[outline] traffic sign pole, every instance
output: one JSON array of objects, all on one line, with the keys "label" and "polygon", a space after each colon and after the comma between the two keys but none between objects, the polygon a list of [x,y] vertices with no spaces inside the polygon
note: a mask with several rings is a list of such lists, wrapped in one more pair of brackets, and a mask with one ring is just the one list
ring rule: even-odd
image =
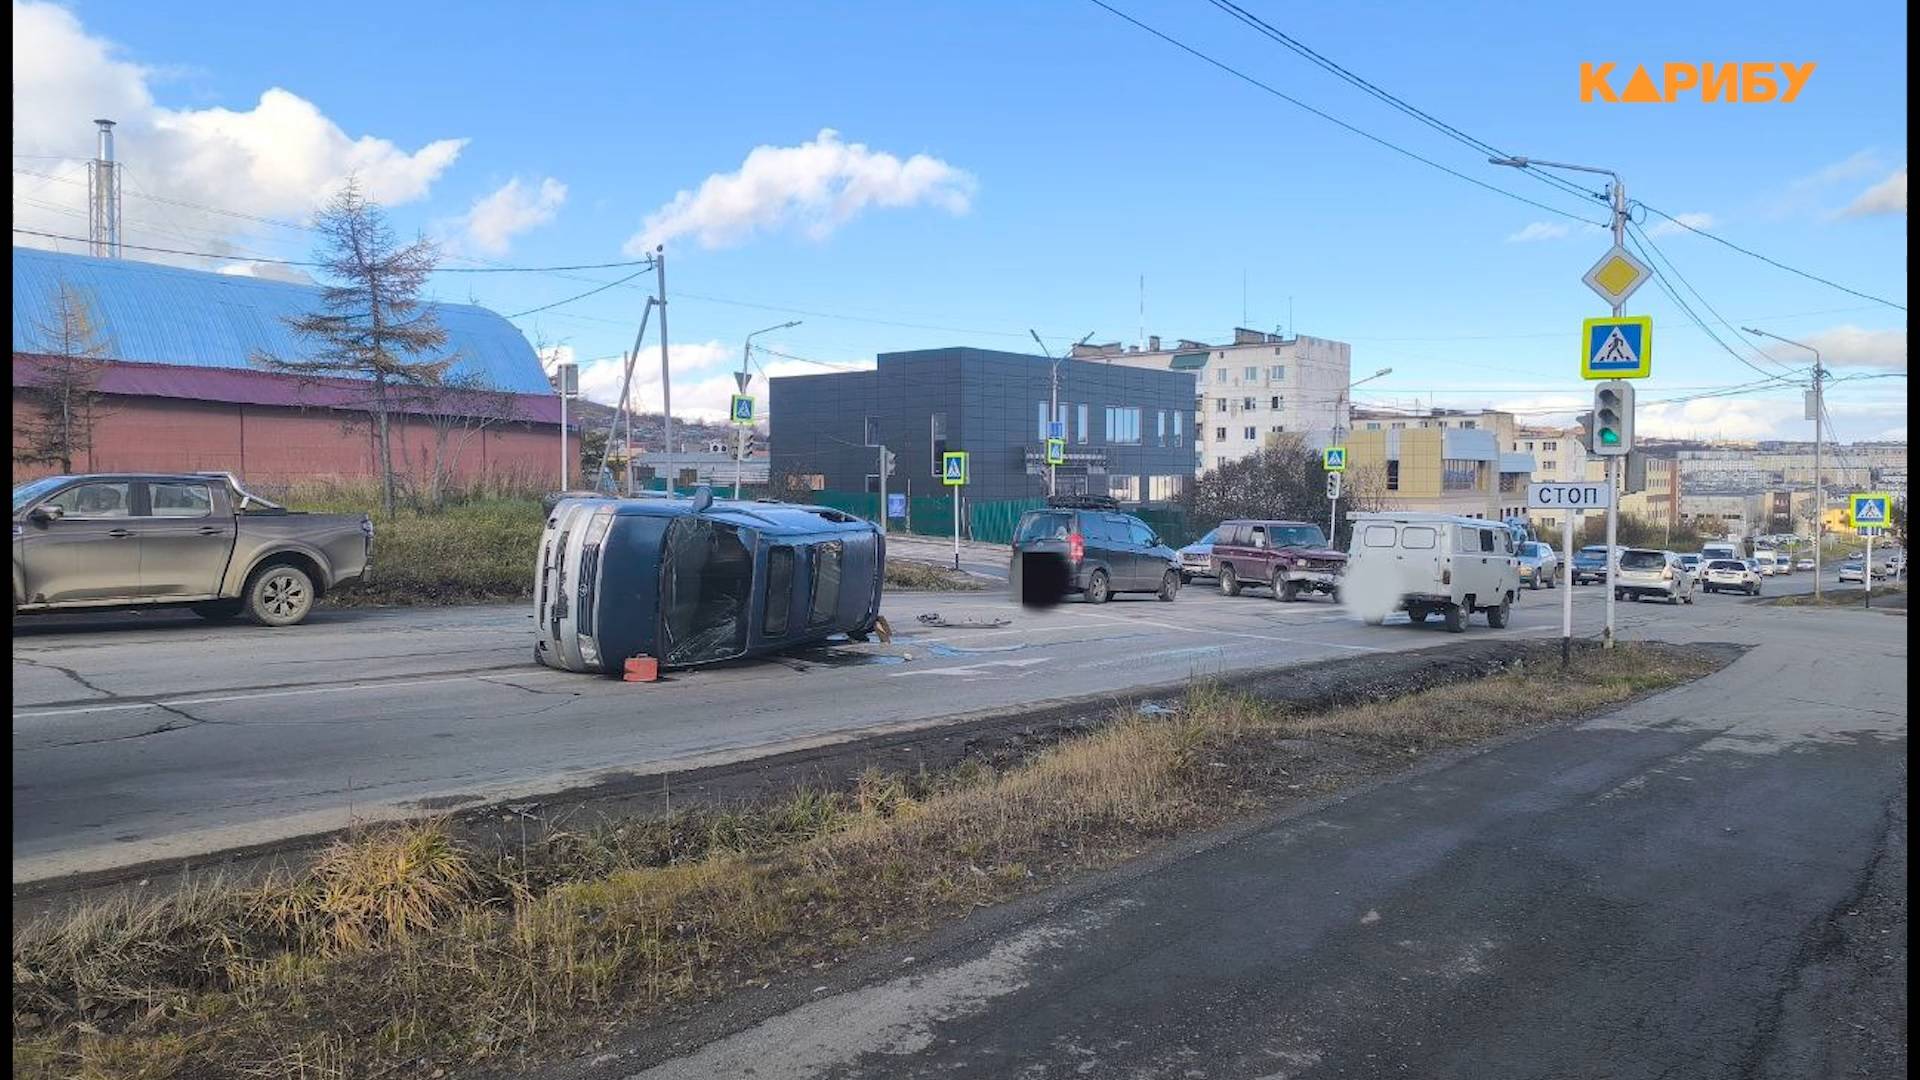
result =
[{"label": "traffic sign pole", "polygon": [[[1603,648],[1611,650],[1615,643],[1616,575],[1616,552],[1618,519],[1619,457],[1609,457],[1607,471],[1609,490],[1606,531],[1605,626],[1603,636]],[[1623,181],[1616,174],[1612,178],[1613,212],[1612,228],[1615,249],[1624,249],[1627,210]],[[1617,294],[1612,303],[1612,314],[1616,319],[1622,316],[1625,296]]]},{"label": "traffic sign pole", "polygon": [[1570,666],[1570,659],[1572,632],[1572,605],[1574,589],[1569,577],[1573,563],[1573,536],[1581,517],[1580,512],[1569,510],[1564,522],[1562,578],[1559,583],[1562,587],[1563,628],[1562,643],[1562,665],[1564,669]]},{"label": "traffic sign pole", "polygon": [[1873,570],[1872,554],[1873,550],[1873,537],[1877,530],[1869,529],[1866,534],[1865,561],[1863,567],[1863,587],[1865,595],[1865,604],[1866,608],[1871,608],[1871,597]]}]

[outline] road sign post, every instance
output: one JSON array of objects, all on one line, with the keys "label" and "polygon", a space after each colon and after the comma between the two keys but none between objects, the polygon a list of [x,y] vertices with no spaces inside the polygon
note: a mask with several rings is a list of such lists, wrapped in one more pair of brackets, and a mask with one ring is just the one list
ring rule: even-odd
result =
[{"label": "road sign post", "polygon": [[[1528,484],[1527,504],[1530,509],[1565,511],[1562,567],[1566,573],[1571,573],[1573,562],[1573,537],[1583,509],[1596,508],[1611,508],[1614,504],[1614,491],[1609,483],[1587,482],[1542,482]],[[1566,580],[1562,598],[1563,617],[1562,656],[1563,667],[1570,666],[1573,586]]]},{"label": "road sign post", "polygon": [[1890,524],[1890,497],[1884,492],[1853,494],[1849,500],[1849,516],[1852,527],[1866,538],[1865,556],[1862,575],[1866,606],[1870,608],[1874,566],[1872,558],[1873,538]]},{"label": "road sign post", "polygon": [[1323,468],[1328,474],[1328,494],[1330,501],[1330,516],[1327,536],[1329,544],[1337,544],[1337,507],[1341,491],[1341,474],[1346,470],[1347,452],[1343,446],[1329,446],[1323,452]]},{"label": "road sign post", "polygon": [[968,481],[969,458],[966,451],[946,451],[942,459],[942,482],[951,488],[953,493],[954,568],[957,572],[960,568],[960,537],[961,489]]},{"label": "road sign post", "polygon": [[[754,398],[743,393],[736,393],[731,396],[730,407],[730,419],[738,428],[736,435],[736,477],[732,496],[737,500],[741,498],[745,456],[748,433],[754,422]],[[745,373],[735,373],[737,385],[744,391],[748,377]]]}]

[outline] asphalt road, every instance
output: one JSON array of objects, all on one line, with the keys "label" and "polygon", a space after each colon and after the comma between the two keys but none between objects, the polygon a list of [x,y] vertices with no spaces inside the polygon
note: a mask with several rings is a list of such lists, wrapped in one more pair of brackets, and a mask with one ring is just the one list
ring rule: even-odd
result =
[{"label": "asphalt road", "polygon": [[[1100,608],[1074,602],[1045,613],[1025,612],[998,594],[889,594],[884,609],[898,636],[891,645],[832,646],[793,656],[679,673],[655,685],[637,685],[552,671],[531,663],[532,619],[526,606],[318,612],[307,625],[281,630],[204,623],[191,616],[159,613],[22,620],[13,641],[14,880],[18,882],[313,834],[363,820],[548,792],[618,776],[707,764],[1007,706],[1183,680],[1190,675],[1419,647],[1448,637],[1436,626],[1365,626],[1325,600],[1283,604],[1254,595],[1230,599],[1196,585],[1172,604],[1126,596]],[[1746,609],[1736,597],[1703,597],[1693,606],[1621,605],[1622,634],[1669,635],[1665,627],[1710,624]],[[1557,635],[1558,592],[1525,592],[1507,634]],[[936,610],[951,619],[1007,618],[1005,627],[941,630],[920,625],[915,616]],[[1598,630],[1600,589],[1575,589],[1577,632]],[[1805,574],[1768,583],[1770,593],[1811,585]],[[1470,634],[1495,633],[1476,618]]]},{"label": "asphalt road", "polygon": [[[1778,1078],[1905,1076],[1905,912],[1906,618],[1859,612],[1768,608],[1728,602],[1687,607],[1636,628],[1669,638],[1743,642],[1755,647],[1715,676],[1593,718],[1419,770],[1343,799],[1010,907],[981,913],[935,937],[868,961],[839,981],[805,973],[738,997],[685,1025],[636,1033],[634,1049],[563,1070],[568,1077],[650,1080],[751,1075],[766,1080],[879,1077],[1477,1078]],[[621,1059],[669,1045],[680,1055],[640,1071]]]}]

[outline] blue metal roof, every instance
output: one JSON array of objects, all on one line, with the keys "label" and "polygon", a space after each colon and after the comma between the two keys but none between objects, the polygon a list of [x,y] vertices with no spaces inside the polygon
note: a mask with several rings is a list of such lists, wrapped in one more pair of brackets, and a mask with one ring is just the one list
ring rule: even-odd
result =
[{"label": "blue metal roof", "polygon": [[[310,359],[312,346],[291,332],[284,318],[318,311],[321,292],[317,287],[119,259],[104,259],[15,246],[13,250],[13,350],[17,353],[51,352],[38,327],[54,322],[51,309],[62,281],[85,294],[110,357],[121,361],[246,370],[255,351],[291,360]],[[494,388],[521,393],[552,393],[535,351],[520,331],[498,313],[470,304],[431,304],[448,336],[447,349],[460,354],[455,373],[484,377]]]}]

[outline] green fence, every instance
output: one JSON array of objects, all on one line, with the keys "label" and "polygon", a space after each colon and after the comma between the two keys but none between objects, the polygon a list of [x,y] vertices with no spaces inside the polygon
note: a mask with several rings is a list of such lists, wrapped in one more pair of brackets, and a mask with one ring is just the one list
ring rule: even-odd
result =
[{"label": "green fence", "polygon": [[1026,499],[970,502],[967,507],[972,540],[997,544],[1011,544],[1020,517],[1028,510],[1043,508],[1046,504],[1044,499]]},{"label": "green fence", "polygon": [[[984,543],[1010,544],[1022,514],[1046,506],[1045,499],[977,500],[963,498],[963,537]],[[938,496],[914,496],[907,500],[908,517],[905,522],[896,519],[889,523],[893,531],[946,538],[953,536],[953,499],[949,493]],[[847,491],[825,490],[793,494],[790,498],[810,500],[813,504],[830,507],[869,520],[876,520],[881,508],[878,494]],[[1195,538],[1184,511],[1177,507],[1151,507],[1129,510],[1152,528],[1171,546],[1181,547]]]}]

